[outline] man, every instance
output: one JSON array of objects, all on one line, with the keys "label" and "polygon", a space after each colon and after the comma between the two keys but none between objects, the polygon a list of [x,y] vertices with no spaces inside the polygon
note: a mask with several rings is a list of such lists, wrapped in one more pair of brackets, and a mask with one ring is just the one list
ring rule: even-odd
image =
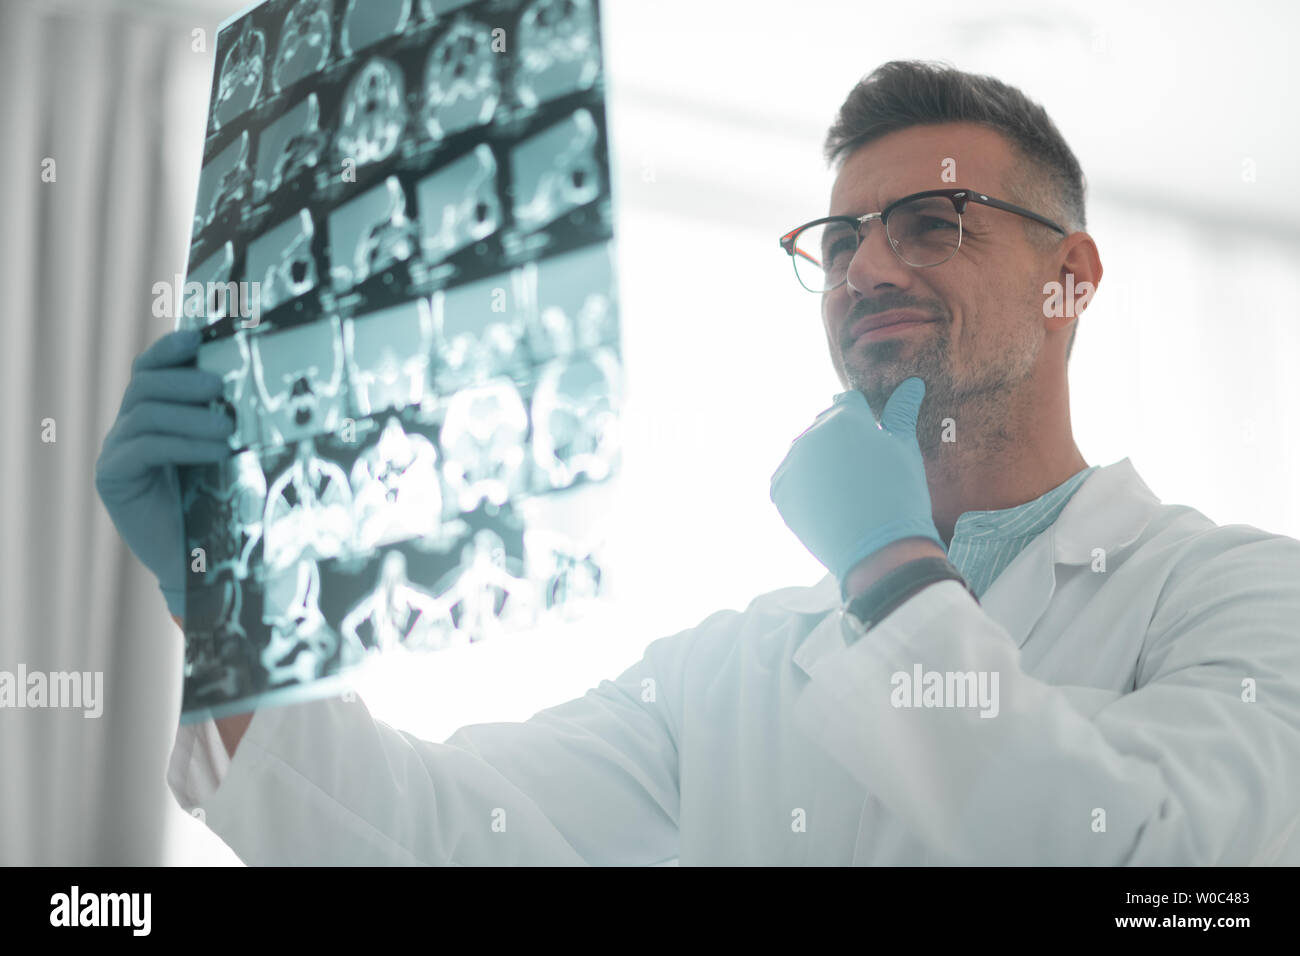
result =
[{"label": "man", "polygon": [[[827,140],[828,159],[840,162],[827,215],[781,238],[800,282],[819,296],[832,363],[846,391],[798,437],[773,477],[772,498],[790,527],[831,572],[815,588],[784,588],[651,644],[638,664],[580,697],[521,722],[467,726],[439,745],[374,722],[361,702],[322,701],[180,728],[168,775],[174,793],[249,863],[320,863],[873,864],[1226,864],[1300,861],[1300,542],[1245,526],[1218,527],[1192,508],[1160,504],[1127,461],[1089,468],[1071,437],[1066,370],[1077,315],[1089,295],[1058,309],[1060,293],[1094,289],[1103,274],[1096,245],[1084,230],[1083,181],[1077,161],[1044,111],[999,81],[917,63],[886,63],[851,91]],[[195,371],[160,368],[185,362],[194,346],[169,336],[138,361],[136,395],[163,402],[148,417],[125,407],[101,461],[100,491],[136,554],[156,560],[167,595],[181,588],[177,545],[133,530],[131,489],[165,481],[158,463],[202,459],[222,433],[197,405],[207,398]]]}]

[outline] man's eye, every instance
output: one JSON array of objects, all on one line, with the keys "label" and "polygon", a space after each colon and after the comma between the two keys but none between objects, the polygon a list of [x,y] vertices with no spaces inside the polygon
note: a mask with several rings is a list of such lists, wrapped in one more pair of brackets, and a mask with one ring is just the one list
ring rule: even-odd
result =
[{"label": "man's eye", "polygon": [[847,258],[851,258],[858,245],[850,238],[846,237],[832,243],[825,254],[824,261],[827,268],[837,264],[842,266]]},{"label": "man's eye", "polygon": [[924,231],[935,231],[957,229],[957,222],[951,221],[935,217],[924,217],[918,221],[920,228]]}]

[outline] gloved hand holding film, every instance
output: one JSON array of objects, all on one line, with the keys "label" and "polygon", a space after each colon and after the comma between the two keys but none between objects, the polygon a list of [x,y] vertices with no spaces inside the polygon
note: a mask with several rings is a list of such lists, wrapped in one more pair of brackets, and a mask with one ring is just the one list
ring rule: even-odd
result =
[{"label": "gloved hand holding film", "polygon": [[846,576],[860,561],[894,541],[914,537],[930,538],[946,551],[932,517],[932,506],[916,432],[917,417],[926,388],[922,379],[913,376],[901,382],[888,399],[879,426],[864,396],[856,389],[841,393],[795,441],[771,479],[771,498],[789,528],[834,576],[843,590]]},{"label": "gloved hand holding film", "polygon": [[222,395],[222,380],[217,374],[194,367],[200,333],[183,331],[166,334],[136,359],[117,419],[106,436],[95,469],[95,486],[118,532],[133,553],[157,578],[171,614],[183,618],[185,613],[186,557],[184,547],[184,526],[177,465],[217,462],[233,454],[227,440],[235,426],[229,415],[211,403]]}]

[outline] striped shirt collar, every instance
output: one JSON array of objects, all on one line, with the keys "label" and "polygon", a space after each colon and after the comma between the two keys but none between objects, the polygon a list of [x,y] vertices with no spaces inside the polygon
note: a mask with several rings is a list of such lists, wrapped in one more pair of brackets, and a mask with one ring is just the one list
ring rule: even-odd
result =
[{"label": "striped shirt collar", "polygon": [[957,568],[977,595],[982,595],[1029,542],[1054,523],[1074,493],[1098,466],[1091,466],[1083,469],[1061,484],[1033,500],[1007,509],[967,511],[958,517],[948,551],[949,561]]}]

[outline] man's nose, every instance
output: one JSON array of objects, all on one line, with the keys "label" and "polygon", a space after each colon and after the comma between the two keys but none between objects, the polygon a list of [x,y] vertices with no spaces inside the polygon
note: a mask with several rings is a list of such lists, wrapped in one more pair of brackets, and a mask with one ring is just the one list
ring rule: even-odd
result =
[{"label": "man's nose", "polygon": [[869,295],[884,284],[902,288],[910,284],[912,271],[897,255],[891,246],[883,223],[878,220],[871,220],[861,226],[859,233],[861,240],[846,272],[848,291],[855,296]]}]

